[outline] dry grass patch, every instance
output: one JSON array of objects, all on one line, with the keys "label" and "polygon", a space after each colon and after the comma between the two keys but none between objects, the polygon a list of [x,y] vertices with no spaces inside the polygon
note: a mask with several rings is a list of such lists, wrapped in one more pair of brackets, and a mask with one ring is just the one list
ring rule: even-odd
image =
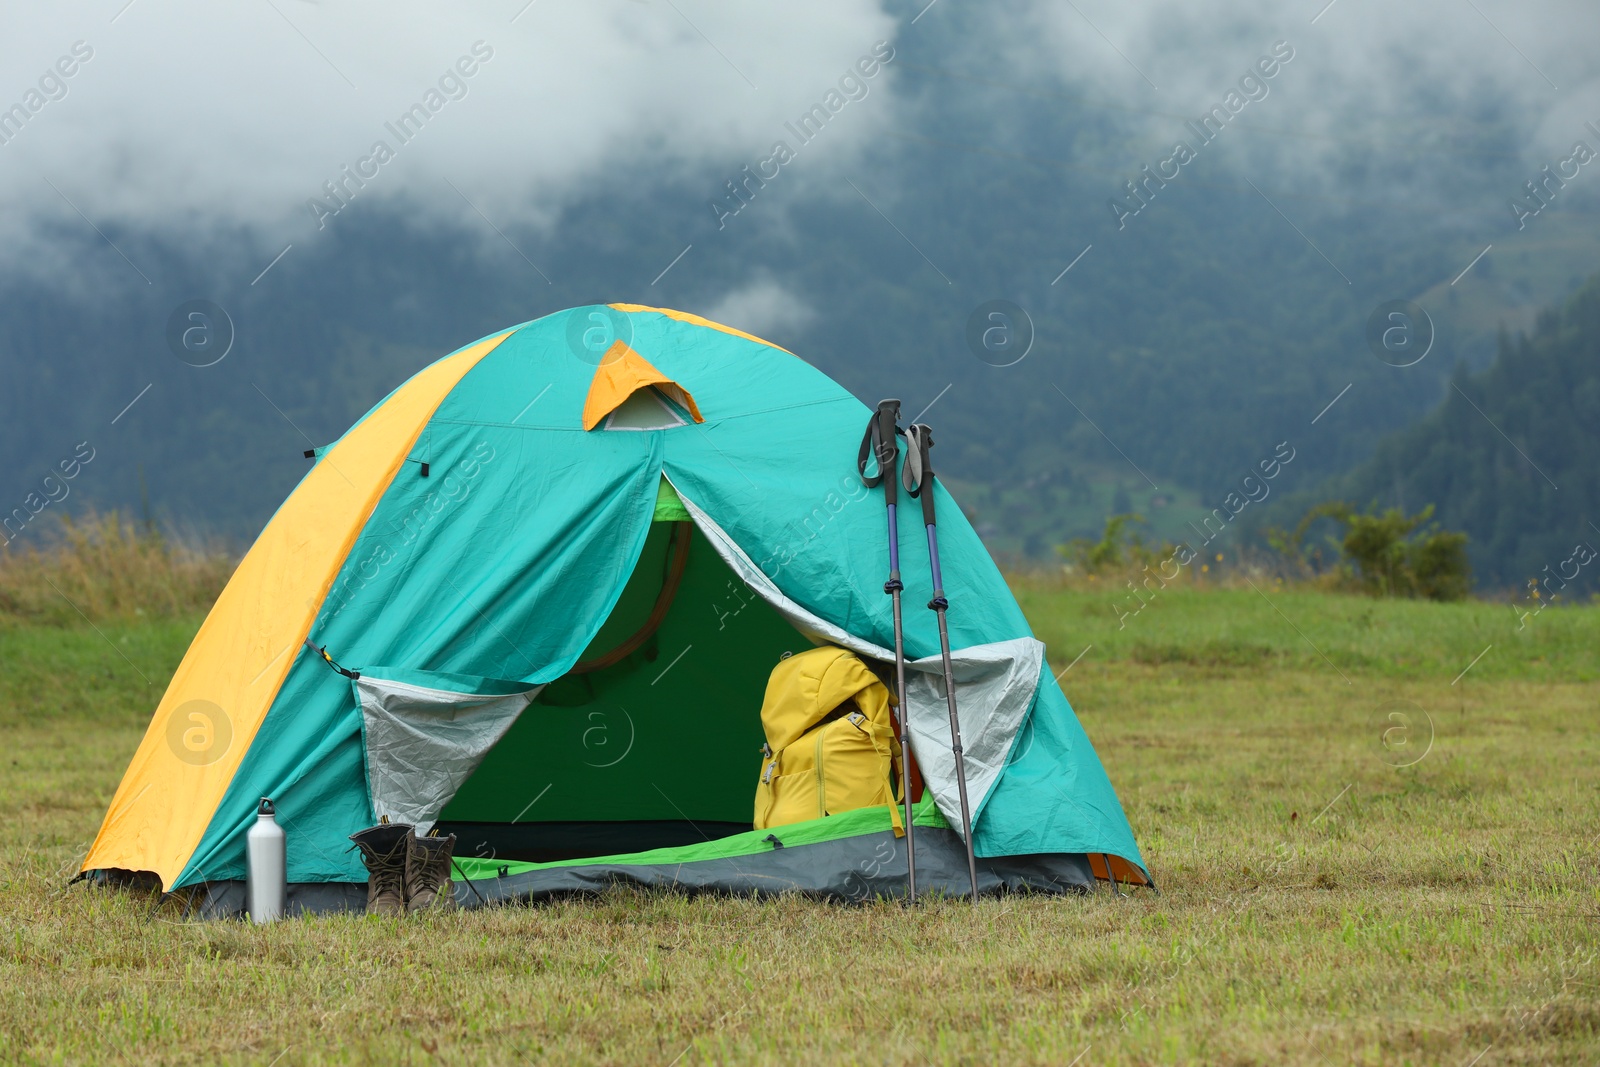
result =
[{"label": "dry grass patch", "polygon": [[77,520],[64,516],[45,532],[45,547],[30,546],[20,550],[0,544],[0,626],[34,623],[73,627],[86,621],[129,620],[180,615],[208,609],[232,573],[237,560],[220,548],[180,543],[156,531],[139,527],[113,512]]},{"label": "dry grass patch", "polygon": [[[1348,684],[1319,660],[1173,656],[1141,663],[1128,642],[1112,655],[1085,657],[1063,680],[1125,803],[1162,893],[1074,898],[842,907],[799,899],[727,900],[620,891],[594,899],[399,921],[325,917],[265,927],[186,921],[176,908],[133,893],[63,886],[85,849],[161,686],[146,687],[91,629],[0,631],[0,656],[25,654],[36,677],[102,671],[97,699],[44,712],[0,680],[0,814],[12,831],[0,837],[0,1062],[277,1064],[429,1063],[1112,1064],[1469,1064],[1600,1063],[1600,894],[1593,826],[1600,787],[1594,685],[1546,678],[1540,658],[1577,656],[1578,638],[1559,633],[1451,686],[1453,670],[1355,669]],[[1467,662],[1449,643],[1477,639],[1469,606],[1420,606],[1446,615],[1384,614],[1326,631],[1329,643],[1370,641],[1369,630],[1416,633],[1422,662]],[[1142,641],[1182,648],[1234,627],[1249,644],[1290,648],[1223,596],[1186,602]],[[1432,722],[1432,747],[1412,766],[1396,767],[1375,712],[1389,699],[1411,700]],[[181,652],[189,628],[105,628],[159,684]],[[1090,640],[1078,617],[1034,600],[1035,624],[1051,638],[1058,671]],[[1586,634],[1593,621],[1576,612],[1541,619]],[[1345,619],[1348,605],[1331,597],[1321,616]]]}]

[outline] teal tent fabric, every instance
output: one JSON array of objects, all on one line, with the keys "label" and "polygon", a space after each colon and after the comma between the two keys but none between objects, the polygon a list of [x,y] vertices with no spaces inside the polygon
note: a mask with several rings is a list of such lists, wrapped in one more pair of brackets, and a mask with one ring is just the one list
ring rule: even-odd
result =
[{"label": "teal tent fabric", "polygon": [[[860,485],[855,454],[869,411],[860,401],[804,361],[772,346],[653,311],[628,311],[632,348],[694,396],[706,421],[659,430],[583,431],[579,421],[596,363],[569,345],[569,317],[596,310],[578,309],[526,323],[468,373],[435,413],[403,468],[366,523],[317,615],[311,638],[349,668],[373,664],[500,679],[531,687],[563,677],[595,637],[632,575],[659,507],[670,507],[661,479],[714,520],[785,595],[816,616],[877,646],[893,647],[890,600],[881,590],[887,568],[883,498]],[[290,882],[361,880],[365,874],[344,839],[373,820],[364,785],[360,714],[347,681],[302,649],[179,884],[243,877],[243,837],[260,796],[272,796],[290,838]],[[1105,851],[1144,866],[1115,792],[1070,706],[1046,667],[1012,751],[975,828],[975,849],[982,856]],[[941,484],[937,491],[940,546],[954,648],[1031,637],[1026,621],[981,541]],[[931,595],[926,537],[914,509],[904,510],[900,533],[908,658],[938,654],[934,613],[920,609]]]}]

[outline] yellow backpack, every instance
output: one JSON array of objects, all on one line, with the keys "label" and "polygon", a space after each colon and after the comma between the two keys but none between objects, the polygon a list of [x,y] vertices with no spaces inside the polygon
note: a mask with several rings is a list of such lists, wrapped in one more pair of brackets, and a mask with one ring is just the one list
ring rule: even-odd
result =
[{"label": "yellow backpack", "polygon": [[760,829],[814,819],[869,806],[888,806],[896,836],[904,835],[894,782],[903,780],[900,750],[888,710],[894,698],[887,688],[856,655],[838,647],[820,647],[783,659],[770,675],[761,714],[766,741],[755,801],[754,828]]}]

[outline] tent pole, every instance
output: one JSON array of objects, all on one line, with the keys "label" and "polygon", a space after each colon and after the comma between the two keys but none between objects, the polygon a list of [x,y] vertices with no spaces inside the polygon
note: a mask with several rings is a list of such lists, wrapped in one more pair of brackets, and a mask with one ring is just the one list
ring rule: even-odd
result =
[{"label": "tent pole", "polygon": [[935,478],[929,455],[933,442],[930,426],[915,423],[908,431],[907,489],[921,498],[923,518],[927,534],[932,580],[934,591],[928,607],[936,613],[940,642],[951,735],[951,746],[955,764],[962,823],[962,831],[970,877],[973,903],[977,902],[979,894],[962,744],[946,614],[948,602],[943,589],[937,542],[934,491]]},{"label": "tent pole", "polygon": [[[916,900],[916,870],[914,838],[911,757],[907,727],[908,715],[901,597],[903,586],[899,571],[897,509],[898,420],[900,403],[898,399],[880,400],[877,411],[869,422],[858,459],[858,472],[868,489],[882,481],[885,496],[890,573],[883,590],[892,597],[893,632],[896,676],[897,721],[901,754],[901,775],[908,868],[908,904]],[[878,463],[878,475],[869,477],[866,472],[868,458],[874,454]]]}]

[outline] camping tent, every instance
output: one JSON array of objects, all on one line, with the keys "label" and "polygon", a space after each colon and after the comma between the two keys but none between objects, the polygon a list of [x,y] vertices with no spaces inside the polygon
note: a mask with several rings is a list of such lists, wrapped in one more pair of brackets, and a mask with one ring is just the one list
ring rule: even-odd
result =
[{"label": "camping tent", "polygon": [[[855,453],[870,411],[840,386],[783,348],[690,314],[619,303],[570,309],[490,336],[422,369],[325,449],[243,559],[183,658],[112,802],[83,870],[153,873],[167,890],[196,886],[209,914],[241,906],[245,835],[261,797],[271,797],[287,834],[291,908],[362,907],[365,873],[346,836],[384,816],[459,834],[457,896],[463,904],[541,896],[622,881],[732,892],[793,890],[843,898],[905,891],[905,850],[882,807],[752,832],[765,679],[783,654],[830,642],[883,665],[893,649],[883,502],[857,478]],[[1107,877],[1147,885],[1143,862],[1113,788],[1007,587],[975,533],[940,485],[941,547],[982,888],[1080,891]],[[919,884],[960,894],[968,887],[955,796],[935,626],[923,530],[908,521],[901,527],[911,744],[927,785],[915,815]]]}]

